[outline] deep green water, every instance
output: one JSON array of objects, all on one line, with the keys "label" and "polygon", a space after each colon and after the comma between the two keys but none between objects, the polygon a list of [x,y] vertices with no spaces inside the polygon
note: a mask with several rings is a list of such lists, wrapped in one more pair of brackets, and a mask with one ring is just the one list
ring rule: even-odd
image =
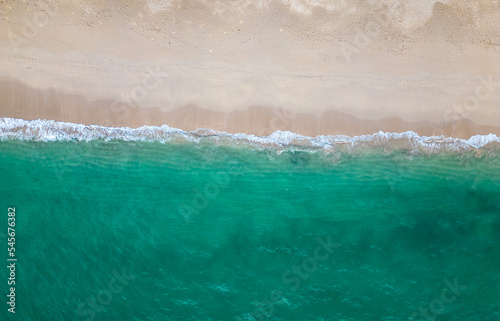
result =
[{"label": "deep green water", "polygon": [[6,267],[8,206],[16,208],[16,314],[7,313],[8,268],[1,268],[0,292],[3,298],[0,320],[17,320],[295,320],[406,320],[413,315],[416,320],[500,320],[500,157],[488,153],[476,158],[471,151],[459,154],[411,155],[403,150],[386,154],[380,151],[329,154],[286,151],[282,153],[239,147],[222,147],[207,143],[87,142],[38,142],[4,141],[0,143],[0,170],[1,252]]}]

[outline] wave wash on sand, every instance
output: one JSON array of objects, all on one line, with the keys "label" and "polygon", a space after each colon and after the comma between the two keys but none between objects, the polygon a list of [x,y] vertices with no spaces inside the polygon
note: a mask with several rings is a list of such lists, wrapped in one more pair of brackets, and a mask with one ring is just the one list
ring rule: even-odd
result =
[{"label": "wave wash on sand", "polygon": [[119,128],[94,125],[85,125],[47,120],[38,120],[30,121],[8,118],[0,118],[0,140],[63,141],[121,140],[126,141],[151,141],[155,142],[184,141],[198,142],[205,141],[213,141],[225,144],[242,144],[255,147],[296,148],[304,150],[313,150],[322,149],[326,151],[333,151],[340,150],[348,152],[368,148],[382,148],[387,151],[394,150],[406,150],[426,153],[444,151],[450,151],[457,152],[471,150],[500,150],[500,138],[493,134],[473,136],[469,139],[463,139],[440,136],[420,136],[416,133],[411,131],[400,133],[389,133],[379,132],[372,135],[366,135],[350,137],[345,135],[323,135],[315,137],[309,137],[285,131],[277,131],[268,136],[262,137],[242,133],[232,134],[205,129],[199,129],[195,131],[185,131],[164,125],[160,127],[152,126],[145,126],[138,128],[119,127]]}]

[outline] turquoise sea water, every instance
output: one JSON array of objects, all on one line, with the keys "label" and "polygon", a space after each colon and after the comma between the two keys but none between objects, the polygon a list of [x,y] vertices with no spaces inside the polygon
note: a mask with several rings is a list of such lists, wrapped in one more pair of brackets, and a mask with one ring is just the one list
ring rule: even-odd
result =
[{"label": "turquoise sea water", "polygon": [[289,148],[280,153],[273,149],[203,142],[63,141],[36,141],[2,140],[0,144],[0,175],[1,247],[6,266],[8,207],[16,207],[16,314],[9,313],[7,304],[9,269],[1,269],[0,292],[5,301],[0,315],[13,320],[342,320],[500,320],[500,158],[497,150],[417,153],[402,148],[389,151],[377,148],[348,152],[307,151]]}]

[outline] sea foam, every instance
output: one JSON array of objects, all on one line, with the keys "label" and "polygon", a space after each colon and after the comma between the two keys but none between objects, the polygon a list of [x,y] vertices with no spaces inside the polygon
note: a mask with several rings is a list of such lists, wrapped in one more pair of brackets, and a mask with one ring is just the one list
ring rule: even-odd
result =
[{"label": "sea foam", "polygon": [[258,147],[283,149],[288,148],[307,150],[315,150],[322,149],[327,151],[342,150],[349,152],[373,147],[382,148],[386,151],[397,150],[406,150],[414,152],[429,152],[448,151],[457,152],[471,150],[491,149],[500,151],[500,138],[494,134],[484,135],[475,135],[468,139],[464,139],[441,136],[420,136],[412,131],[400,133],[380,132],[372,134],[351,137],[344,135],[322,135],[314,137],[310,137],[286,131],[277,131],[268,136],[263,137],[242,133],[233,134],[209,129],[200,129],[193,131],[185,131],[165,125],[161,126],[143,126],[138,128],[120,127],[107,127],[96,125],[87,125],[49,120],[34,120],[30,121],[11,118],[0,118],[0,140],[16,140],[45,142],[56,141],[84,141],[101,140],[106,141],[115,140],[130,141],[159,142],[163,143],[175,141],[196,142],[211,141],[223,144],[240,144]]}]

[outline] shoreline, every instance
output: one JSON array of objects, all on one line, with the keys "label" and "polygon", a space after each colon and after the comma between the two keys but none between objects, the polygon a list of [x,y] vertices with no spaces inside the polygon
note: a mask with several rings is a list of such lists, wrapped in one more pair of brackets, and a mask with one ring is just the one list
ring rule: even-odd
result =
[{"label": "shoreline", "polygon": [[171,110],[163,110],[158,107],[145,107],[113,100],[100,100],[90,101],[79,95],[61,93],[53,89],[45,90],[31,88],[14,81],[0,80],[0,101],[3,107],[0,111],[0,117],[4,117],[31,120],[43,119],[87,125],[96,125],[108,127],[124,127],[137,128],[143,126],[160,126],[165,125],[185,131],[194,131],[200,129],[205,129],[233,134],[240,133],[259,136],[267,136],[277,131],[286,131],[310,137],[325,135],[344,135],[351,136],[370,135],[379,131],[403,133],[411,130],[421,136],[440,136],[467,139],[472,136],[494,134],[500,137],[500,126],[479,125],[466,118],[454,121],[442,122],[419,121],[409,122],[397,117],[389,117],[378,119],[371,118],[361,119],[352,115],[336,111],[326,111],[319,115],[308,113],[293,113],[285,110],[258,106],[253,106],[243,110],[235,110],[224,112],[205,109],[190,104]]},{"label": "shoreline", "polygon": [[0,141],[34,141],[38,142],[101,141],[149,142],[170,143],[213,143],[224,146],[238,146],[262,148],[270,148],[279,152],[286,151],[322,151],[328,154],[338,152],[350,153],[366,150],[382,150],[385,154],[394,151],[404,151],[412,153],[431,154],[441,152],[448,152],[457,153],[470,151],[475,152],[476,157],[482,156],[484,152],[500,152],[500,137],[494,134],[484,135],[475,135],[468,139],[439,136],[425,137],[411,131],[401,133],[379,132],[369,135],[354,136],[340,135],[321,135],[314,137],[306,136],[286,131],[277,131],[268,136],[263,137],[242,133],[233,134],[201,128],[194,131],[186,131],[164,125],[160,127],[154,126],[143,126],[138,128],[122,127],[105,127],[97,125],[87,125],[49,120],[26,120],[0,117]]}]

